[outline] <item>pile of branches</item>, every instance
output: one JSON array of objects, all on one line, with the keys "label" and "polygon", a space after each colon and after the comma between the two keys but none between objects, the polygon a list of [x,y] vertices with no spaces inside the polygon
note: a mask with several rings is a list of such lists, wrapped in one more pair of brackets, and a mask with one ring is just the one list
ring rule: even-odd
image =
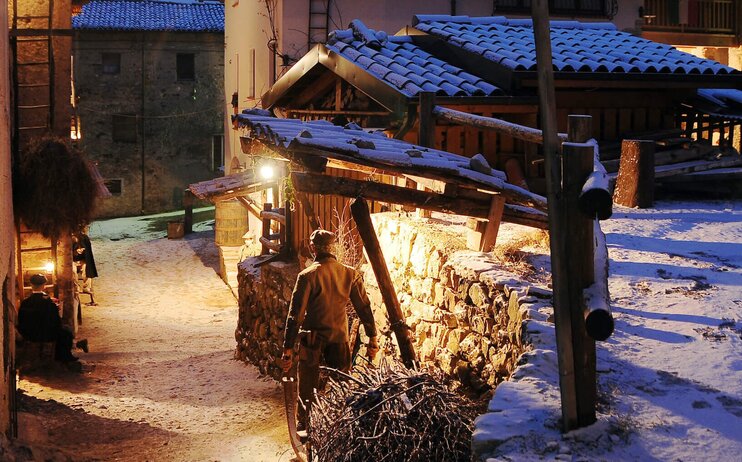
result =
[{"label": "pile of branches", "polygon": [[41,233],[47,237],[57,238],[64,233],[78,230],[90,223],[93,215],[95,202],[98,193],[97,184],[86,160],[81,152],[71,146],[68,140],[51,136],[45,136],[31,142],[21,155],[14,170],[13,193],[15,214],[31,229]]},{"label": "pile of branches", "polygon": [[314,457],[322,462],[351,461],[471,461],[471,448],[472,422],[481,409],[472,402],[448,389],[444,384],[441,376],[431,371],[412,371],[397,363],[375,368],[356,367],[352,377],[332,370],[324,393],[319,394],[311,411],[309,438]]}]

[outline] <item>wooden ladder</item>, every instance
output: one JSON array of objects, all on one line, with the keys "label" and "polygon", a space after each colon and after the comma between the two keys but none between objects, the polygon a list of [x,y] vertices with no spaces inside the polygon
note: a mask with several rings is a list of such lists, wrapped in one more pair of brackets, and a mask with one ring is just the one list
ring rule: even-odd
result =
[{"label": "wooden ladder", "polygon": [[329,32],[330,10],[332,0],[309,0],[308,42],[308,51],[317,43],[325,43]]},{"label": "wooden ladder", "polygon": [[27,8],[33,8],[35,2],[13,2],[13,14],[10,35],[13,58],[13,89],[16,100],[14,106],[14,126],[13,149],[17,153],[20,145],[30,137],[42,134],[50,130],[54,125],[55,90],[54,85],[53,19],[54,1],[48,0],[48,10],[43,14],[30,10],[24,10],[24,4]]}]

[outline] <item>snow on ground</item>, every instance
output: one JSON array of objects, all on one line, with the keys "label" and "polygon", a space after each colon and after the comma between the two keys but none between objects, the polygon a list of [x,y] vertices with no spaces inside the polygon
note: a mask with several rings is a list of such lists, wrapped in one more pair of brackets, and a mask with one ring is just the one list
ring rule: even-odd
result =
[{"label": "snow on ground", "polygon": [[[611,261],[609,282],[617,329],[609,341],[598,344],[599,420],[595,425],[564,435],[559,434],[559,397],[553,326],[548,320],[548,307],[535,307],[527,331],[535,346],[510,381],[500,385],[490,405],[491,415],[500,417],[497,427],[479,429],[504,440],[493,460],[660,461],[738,460],[742,450],[742,200],[709,202],[658,202],[655,208],[643,210],[616,208],[613,218],[603,223]],[[259,377],[254,368],[232,360],[237,303],[215,272],[217,261],[211,233],[205,230],[178,241],[163,239],[168,216],[99,221],[92,226],[91,235],[101,275],[96,281],[97,307],[84,307],[84,322],[79,335],[89,338],[92,352],[83,356],[86,366],[83,375],[51,373],[23,378],[19,385],[26,393],[20,413],[21,439],[27,443],[64,449],[74,460],[187,461],[286,461],[290,458],[280,392],[276,382]],[[544,256],[537,256],[538,265],[549,266]]]},{"label": "snow on ground", "polygon": [[601,223],[607,238],[610,261],[609,283],[616,326],[613,337],[598,345],[599,419],[595,425],[563,436],[559,434],[560,409],[553,325],[545,321],[548,313],[536,311],[528,329],[536,349],[524,358],[525,365],[513,375],[513,379],[497,389],[487,418],[479,423],[480,434],[502,442],[493,460],[586,460],[737,461],[742,453],[742,200],[706,202],[658,202],[655,208],[641,210],[616,207],[612,218]]},{"label": "snow on ground", "polygon": [[[163,230],[173,214],[153,216],[109,220],[92,223],[90,233],[100,277],[94,281],[97,306],[83,306],[83,323],[77,337],[88,337],[91,353],[76,352],[84,362],[83,374],[55,370],[23,377],[18,386],[25,392],[19,416],[20,441],[25,444],[59,449],[69,454],[72,460],[173,461],[286,461],[290,459],[281,388],[273,379],[260,377],[255,368],[233,359],[238,303],[217,274],[218,257],[211,230],[212,220],[196,224],[196,233],[179,240],[167,240]],[[209,210],[199,210],[195,216],[208,219]]]}]

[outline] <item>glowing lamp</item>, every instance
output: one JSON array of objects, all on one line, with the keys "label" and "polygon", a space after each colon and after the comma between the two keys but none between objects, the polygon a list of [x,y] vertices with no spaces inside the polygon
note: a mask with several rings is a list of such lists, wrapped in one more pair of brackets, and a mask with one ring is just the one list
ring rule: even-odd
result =
[{"label": "glowing lamp", "polygon": [[44,268],[45,272],[50,273],[52,273],[54,270],[54,263],[50,261],[44,264]]},{"label": "glowing lamp", "polygon": [[260,176],[265,180],[269,180],[273,178],[275,174],[274,169],[271,165],[262,165],[260,168]]}]

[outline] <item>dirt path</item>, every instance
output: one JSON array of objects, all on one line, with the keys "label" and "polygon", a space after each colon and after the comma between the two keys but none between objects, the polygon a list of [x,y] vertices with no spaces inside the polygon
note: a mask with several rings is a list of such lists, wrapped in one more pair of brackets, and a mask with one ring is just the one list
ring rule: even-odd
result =
[{"label": "dirt path", "polygon": [[129,219],[95,223],[90,230],[101,278],[95,279],[96,307],[84,307],[84,323],[77,336],[89,338],[90,354],[79,353],[85,364],[83,374],[55,371],[20,378],[19,388],[24,390],[19,417],[19,440],[25,444],[62,450],[76,460],[178,461],[289,461],[289,455],[280,387],[274,380],[259,377],[255,368],[233,360],[234,337],[237,315],[236,300],[214,271],[218,261],[212,232],[199,232],[183,240],[161,239],[162,233],[147,231],[147,220]]}]

